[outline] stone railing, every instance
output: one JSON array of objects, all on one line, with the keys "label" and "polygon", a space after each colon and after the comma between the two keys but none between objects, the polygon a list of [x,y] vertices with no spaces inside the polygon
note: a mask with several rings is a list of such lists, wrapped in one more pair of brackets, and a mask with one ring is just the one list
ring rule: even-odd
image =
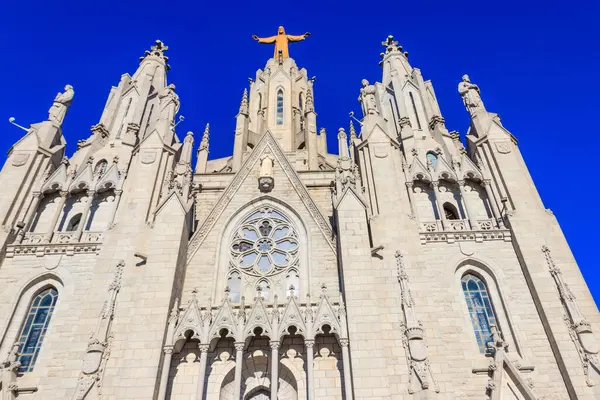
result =
[{"label": "stone railing", "polygon": [[424,221],[420,223],[420,233],[419,233],[421,244],[426,244],[432,242],[445,242],[452,243],[458,241],[472,241],[479,242],[493,240],[512,241],[510,231],[504,228],[499,228],[494,219],[489,218],[487,219],[479,219],[475,222],[477,226],[472,228],[469,220],[446,220],[443,226],[441,220],[429,221]]},{"label": "stone railing", "polygon": [[45,233],[28,232],[24,234],[23,239],[19,244],[19,239],[15,242],[7,246],[6,255],[8,258],[20,255],[34,255],[40,257],[46,254],[62,254],[71,255],[81,253],[97,253],[100,249],[104,236],[104,232],[83,232],[80,240],[77,240],[78,233],[74,231],[68,232],[54,232],[49,244],[45,240]]}]

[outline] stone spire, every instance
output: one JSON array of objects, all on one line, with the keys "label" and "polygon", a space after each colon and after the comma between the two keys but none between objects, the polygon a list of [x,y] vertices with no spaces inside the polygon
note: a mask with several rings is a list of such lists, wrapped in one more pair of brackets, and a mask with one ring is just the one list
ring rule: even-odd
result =
[{"label": "stone spire", "polygon": [[207,123],[199,146],[197,154],[197,161],[195,171],[195,173],[205,173],[207,165],[209,150],[209,145],[210,127],[209,123]]},{"label": "stone spire", "polygon": [[307,91],[306,98],[306,108],[305,106],[306,113],[313,112],[314,112],[314,101],[312,88],[309,87]]}]

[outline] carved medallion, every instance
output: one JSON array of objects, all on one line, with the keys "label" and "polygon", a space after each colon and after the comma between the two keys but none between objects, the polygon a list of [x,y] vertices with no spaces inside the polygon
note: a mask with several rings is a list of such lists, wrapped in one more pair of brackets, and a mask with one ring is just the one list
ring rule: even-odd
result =
[{"label": "carved medallion", "polygon": [[18,167],[24,165],[27,161],[29,157],[29,154],[16,154],[13,158],[12,165]]},{"label": "carved medallion", "polygon": [[388,155],[388,151],[389,145],[385,144],[374,144],[373,148],[375,157],[380,158],[386,158]]},{"label": "carved medallion", "polygon": [[509,142],[496,142],[495,145],[498,152],[502,154],[507,154],[511,152],[511,146]]},{"label": "carved medallion", "polygon": [[156,153],[154,152],[144,152],[141,157],[141,162],[144,164],[151,164],[155,161],[156,157]]}]

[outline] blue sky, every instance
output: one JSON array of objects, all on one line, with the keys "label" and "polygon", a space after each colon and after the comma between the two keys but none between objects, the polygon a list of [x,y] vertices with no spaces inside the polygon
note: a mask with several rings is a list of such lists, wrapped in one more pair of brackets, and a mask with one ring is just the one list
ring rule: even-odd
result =
[{"label": "blue sky", "polygon": [[[519,145],[544,202],[556,214],[597,302],[600,298],[600,282],[593,236],[586,229],[596,229],[599,206],[597,184],[586,175],[596,161],[600,80],[600,58],[598,51],[600,3],[591,1],[549,2],[506,1],[498,2],[403,1],[368,3],[355,1],[247,2],[128,2],[107,0],[102,2],[6,1],[0,7],[0,36],[4,47],[0,73],[5,78],[0,102],[0,121],[13,115],[23,126],[45,119],[54,95],[70,82],[77,93],[63,129],[71,155],[78,139],[89,137],[91,126],[97,123],[111,86],[117,84],[122,73],[133,73],[143,52],[158,38],[170,46],[170,83],[175,83],[182,102],[181,113],[187,118],[179,130],[180,137],[189,129],[196,133],[196,146],[206,123],[211,123],[211,159],[231,154],[235,118],[243,88],[272,54],[271,46],[258,45],[250,35],[268,36],[276,33],[277,25],[284,25],[288,34],[313,33],[307,41],[290,45],[290,55],[312,76],[316,76],[315,101],[319,126],[334,132],[341,126],[347,126],[349,110],[360,114],[357,100],[361,79],[380,80],[379,54],[383,49],[380,42],[391,33],[404,47],[413,66],[420,68],[425,79],[432,79],[448,129],[465,134],[469,120],[455,87],[465,72],[480,86],[487,109],[499,113],[505,126],[519,139]],[[4,154],[23,132],[5,122],[0,131],[0,154]],[[335,148],[334,135],[329,135],[330,148]]]}]

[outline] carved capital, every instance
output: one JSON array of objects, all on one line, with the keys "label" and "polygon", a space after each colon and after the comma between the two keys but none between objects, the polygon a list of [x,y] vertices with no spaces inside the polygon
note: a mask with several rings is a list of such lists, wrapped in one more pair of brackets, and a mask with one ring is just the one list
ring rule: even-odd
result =
[{"label": "carved capital", "polygon": [[481,183],[481,184],[484,188],[490,186],[491,184],[491,180],[489,179],[484,179]]},{"label": "carved capital", "polygon": [[58,192],[60,193],[59,194],[61,198],[66,198],[68,196],[69,192],[68,191],[64,191],[62,190]]},{"label": "carved capital", "polygon": [[315,344],[315,341],[313,340],[305,340],[305,347],[308,348],[313,348]]},{"label": "carved capital", "polygon": [[173,352],[173,346],[171,345],[166,345],[168,346],[164,346],[163,351],[166,354],[172,354]]},{"label": "carved capital", "polygon": [[442,126],[445,122],[444,118],[440,116],[436,115],[434,115],[431,119],[429,123],[429,126],[430,130],[434,130],[437,126],[438,125],[442,124]]},{"label": "carved capital", "polygon": [[238,352],[243,351],[245,346],[245,343],[243,342],[236,342],[234,345],[235,350]]},{"label": "carved capital", "polygon": [[411,123],[409,118],[407,117],[402,117],[401,119],[400,117],[399,124],[402,129],[405,126],[411,127]]},{"label": "carved capital", "polygon": [[342,347],[348,347],[349,345],[349,339],[345,338],[341,338],[340,341],[341,348]]},{"label": "carved capital", "polygon": [[458,182],[459,186],[464,187],[465,185],[465,180],[458,180]]},{"label": "carved capital", "polygon": [[270,341],[270,346],[272,350],[278,350],[280,347],[280,342],[278,341]]},{"label": "carved capital", "polygon": [[198,347],[201,353],[207,353],[209,350],[209,345],[207,344],[198,344]]}]

